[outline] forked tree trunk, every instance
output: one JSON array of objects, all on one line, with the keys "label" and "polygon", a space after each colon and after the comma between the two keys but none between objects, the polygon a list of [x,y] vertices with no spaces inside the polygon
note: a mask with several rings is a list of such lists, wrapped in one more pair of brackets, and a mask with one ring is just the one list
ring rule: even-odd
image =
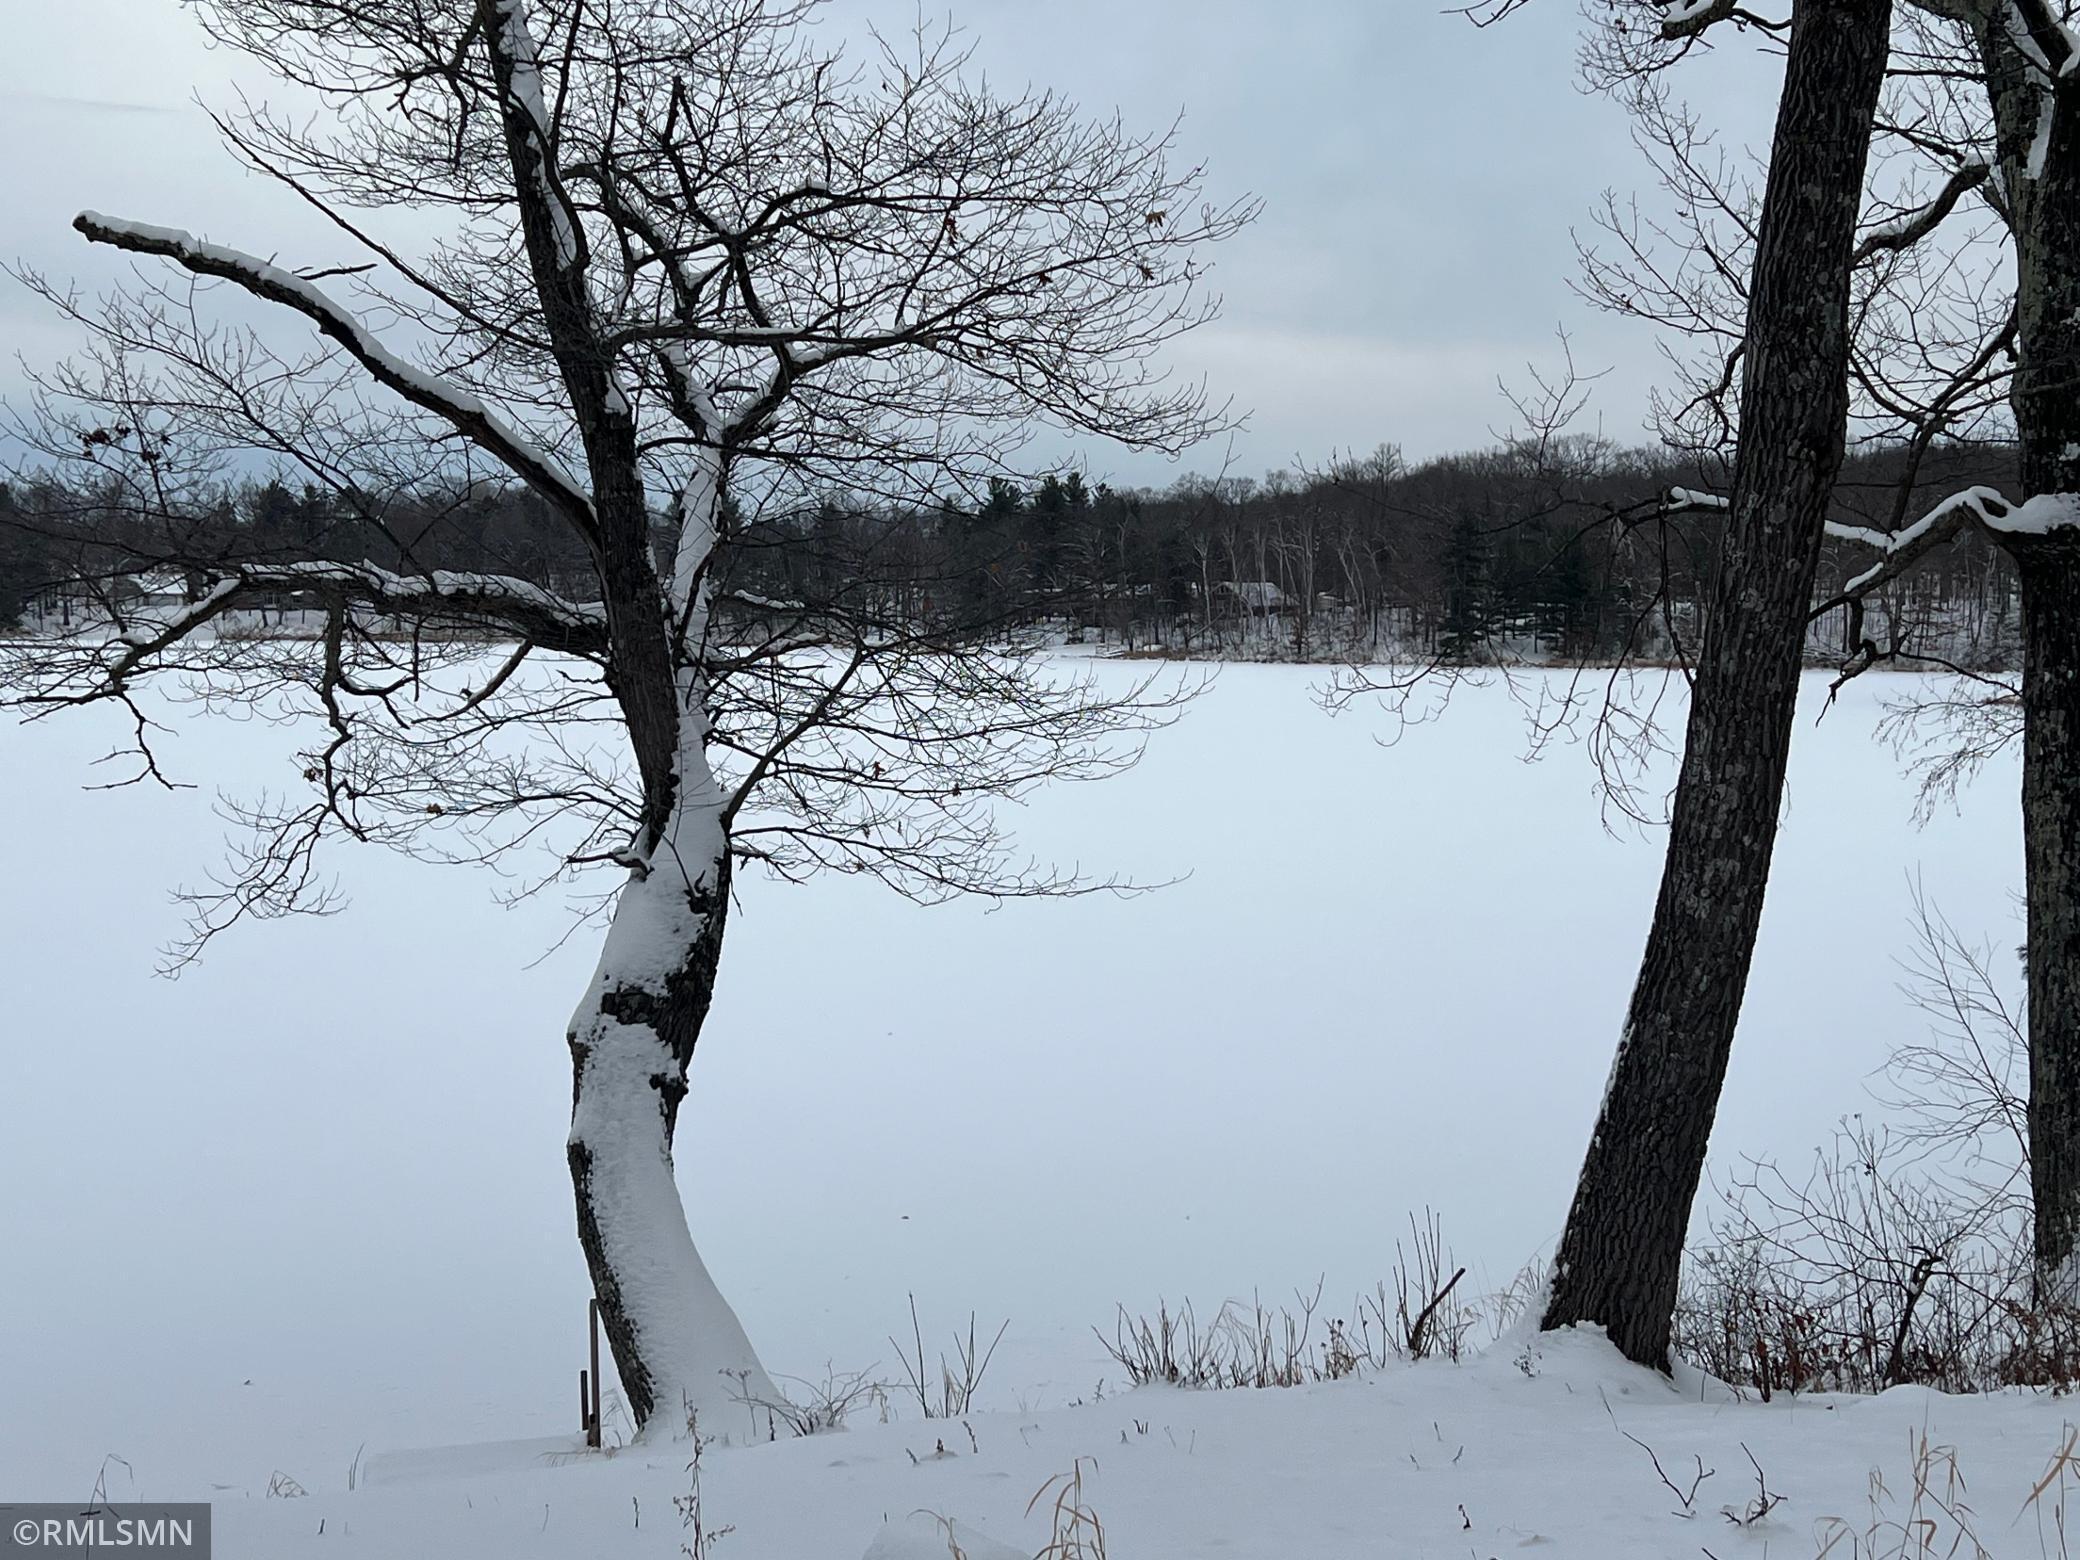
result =
[{"label": "forked tree trunk", "polygon": [[1631,1359],[1665,1369],[1684,1241],[1747,980],[1776,834],[1809,605],[1827,506],[1842,458],[1847,416],[1848,266],[1888,39],[1891,0],[1797,0],[1750,290],[1738,455],[1723,550],[1709,598],[1661,887],[1638,982],[1559,1251],[1544,1326],[1599,1323]]},{"label": "forked tree trunk", "polygon": [[567,1032],[574,1065],[573,1118],[567,1147],[580,1237],[626,1400],[644,1436],[684,1434],[694,1413],[714,1424],[737,1422],[741,1399],[778,1396],[693,1244],[674,1176],[672,1142],[693,1049],[708,1011],[728,906],[729,854],[721,794],[706,755],[705,687],[693,670],[706,634],[705,604],[692,587],[714,546],[721,457],[710,450],[696,458],[697,512],[681,514],[680,553],[670,592],[660,586],[651,549],[651,519],[631,408],[604,343],[588,285],[584,238],[557,182],[535,39],[523,0],[476,0],[476,27],[499,88],[500,114],[534,292],[585,450],[590,518],[612,648],[607,677],[625,723],[641,789],[642,825],[596,972]]},{"label": "forked tree trunk", "polygon": [[[575,1096],[568,1150],[581,1240],[625,1397],[645,1439],[688,1434],[697,1414],[708,1428],[748,1423],[746,1404],[781,1397],[695,1249],[674,1175],[672,1144],[690,1062],[710,1006],[729,905],[730,847],[723,791],[709,758],[708,686],[700,669],[708,628],[707,571],[716,547],[722,506],[722,457],[702,451],[674,510],[680,528],[671,579],[662,589],[648,565],[646,531],[623,526],[615,537],[634,583],[609,605],[627,609],[629,652],[642,643],[646,617],[669,618],[676,648],[618,655],[613,678],[643,773],[647,821],[628,880],[618,898],[598,968],[569,1028]],[[660,748],[645,745],[660,711],[666,735]]]},{"label": "forked tree trunk", "polygon": [[[713,1282],[692,1240],[674,1174],[672,1145],[689,1064],[709,1009],[729,904],[730,858],[721,792],[706,753],[705,689],[696,673],[684,669],[677,675],[678,732],[669,817],[619,895],[597,972],[570,1026],[575,1101],[568,1150],[581,1240],[625,1397],[645,1439],[686,1434],[696,1414],[708,1428],[745,1423],[746,1402],[779,1399],[737,1318]],[[697,544],[704,558],[713,530]]]}]

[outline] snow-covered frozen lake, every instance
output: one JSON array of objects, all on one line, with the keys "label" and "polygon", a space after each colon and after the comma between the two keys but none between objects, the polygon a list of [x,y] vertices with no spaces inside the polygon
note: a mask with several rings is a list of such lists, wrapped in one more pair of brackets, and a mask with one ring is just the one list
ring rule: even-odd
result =
[{"label": "snow-covered frozen lake", "polygon": [[[1311,697],[1318,669],[1233,666],[1124,780],[1045,794],[1018,823],[1036,853],[1176,885],[1135,898],[918,909],[853,880],[795,888],[747,875],[679,1138],[680,1176],[706,1258],[773,1370],[805,1376],[893,1362],[913,1291],[933,1348],[957,1321],[1011,1319],[984,1401],[1044,1407],[1084,1396],[1112,1370],[1091,1334],[1119,1301],[1287,1294],[1326,1275],[1330,1302],[1385,1275],[1408,1210],[1433,1206],[1482,1289],[1498,1285],[1557,1234],[1651,909],[1660,837],[1607,832],[1580,747],[1525,764],[1522,712],[1500,688],[1461,691],[1446,717],[1381,747],[1382,715],[1324,716]],[[334,858],[353,903],[337,918],[241,928],[178,983],[154,979],[155,952],[179,927],[168,893],[218,859],[211,785],[249,794],[282,775],[290,739],[266,725],[178,725],[170,766],[201,790],[81,792],[116,729],[97,712],[0,733],[9,1075],[0,1095],[1,1464],[15,1493],[86,1492],[112,1453],[155,1495],[264,1484],[272,1469],[336,1488],[357,1451],[569,1432],[586,1295],[562,1155],[570,1086],[562,1030],[596,950],[550,903],[500,909],[491,878],[357,850]],[[1817,726],[1824,678],[1808,679],[1783,841],[1715,1151],[1802,1155],[1866,1100],[1866,1075],[1922,1024],[1898,988],[1913,874],[1960,929],[2015,944],[2020,851],[2012,757],[1921,829],[1897,757],[1872,739],[1881,700],[1900,684],[1868,676]]]}]

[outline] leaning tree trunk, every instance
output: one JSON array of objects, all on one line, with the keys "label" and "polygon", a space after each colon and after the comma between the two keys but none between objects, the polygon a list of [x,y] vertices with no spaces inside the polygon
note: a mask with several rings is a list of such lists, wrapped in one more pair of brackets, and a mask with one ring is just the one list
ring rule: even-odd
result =
[{"label": "leaning tree trunk", "polygon": [[583,233],[555,172],[537,52],[523,0],[477,0],[471,36],[482,40],[494,78],[535,300],[576,421],[590,479],[588,531],[596,553],[612,649],[607,678],[626,725],[641,791],[641,827],[596,972],[567,1032],[574,1065],[573,1117],[567,1148],[580,1237],[626,1401],[644,1435],[685,1433],[696,1413],[713,1425],[731,1422],[743,1398],[777,1398],[738,1321],[712,1281],[692,1241],[674,1176],[672,1142],[693,1049],[709,1007],[728,905],[729,855],[723,800],[707,755],[706,687],[698,671],[707,618],[700,580],[714,545],[720,508],[720,455],[703,447],[681,500],[679,552],[669,592],[659,587],[635,421],[594,307]]},{"label": "leaning tree trunk", "polygon": [[675,802],[663,836],[620,893],[597,971],[569,1029],[574,1069],[574,1108],[568,1148],[580,1236],[626,1401],[646,1434],[684,1434],[696,1412],[711,1426],[739,1423],[746,1401],[778,1399],[737,1318],[711,1279],[693,1243],[674,1175],[672,1143],[694,1046],[709,1007],[728,907],[729,855],[720,795],[705,755],[706,725],[695,677],[682,676],[682,739]]},{"label": "leaning tree trunk", "polygon": [[[2064,518],[2062,526],[2001,534],[2021,581],[2024,737],[2022,790],[2026,874],[2030,1164],[2035,1210],[2034,1250],[2039,1295],[2070,1304],[2080,1299],[2075,1243],[2080,1243],[2080,530],[2080,497],[2046,504],[2058,495],[2080,495],[2080,82],[2065,74],[2050,88],[2002,29],[1983,41],[2017,246],[2017,363],[2011,390],[2021,455],[2021,483],[2033,511]],[[2055,94],[2050,120],[2043,119],[2045,93]]]},{"label": "leaning tree trunk", "polygon": [[[723,488],[721,456],[703,449],[674,510],[680,528],[671,581],[662,592],[641,566],[629,571],[652,580],[643,604],[665,603],[671,638],[660,656],[617,655],[616,685],[645,774],[646,812],[652,817],[616,906],[598,970],[570,1026],[575,1104],[568,1147],[580,1234],[625,1397],[644,1436],[688,1434],[697,1413],[710,1425],[738,1423],[747,1403],[780,1398],[693,1244],[674,1175],[672,1145],[692,1055],[711,1002],[729,902],[731,856],[724,793],[709,758],[708,684],[702,670],[709,620],[707,576],[717,542]],[[667,751],[645,753],[635,709],[660,704],[673,715]]]},{"label": "leaning tree trunk", "polygon": [[1559,1249],[1544,1327],[1599,1322],[1629,1358],[1665,1369],[1682,1251],[1749,970],[1776,833],[1809,606],[1827,506],[1842,458],[1847,418],[1848,266],[1888,39],[1891,0],[1799,0],[1793,15],[1784,83],[1750,289],[1737,461],[1726,531],[1693,683],[1686,743],[1655,917],[1606,1094]]}]

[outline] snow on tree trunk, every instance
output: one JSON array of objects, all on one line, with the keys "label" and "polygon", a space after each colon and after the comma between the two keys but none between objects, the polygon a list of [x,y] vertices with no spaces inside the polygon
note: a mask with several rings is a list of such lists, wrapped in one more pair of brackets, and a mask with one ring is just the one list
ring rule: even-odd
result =
[{"label": "snow on tree trunk", "polygon": [[1842,457],[1847,418],[1848,264],[1888,39],[1890,0],[1802,0],[1795,10],[1751,288],[1737,465],[1725,536],[1709,599],[1661,888],[1625,1029],[1556,1259],[1544,1327],[1597,1322],[1632,1360],[1665,1368],[1684,1241],[1743,997],[1773,853],[1812,586],[1829,502]]},{"label": "snow on tree trunk", "polygon": [[700,656],[706,633],[704,567],[713,545],[719,493],[711,463],[706,463],[681,502],[682,538],[668,603],[684,649],[675,679],[679,729],[669,813],[638,858],[618,899],[598,969],[570,1028],[576,1087],[569,1152],[581,1236],[625,1396],[646,1437],[684,1434],[691,1410],[711,1424],[734,1421],[744,1399],[778,1399],[740,1323],[715,1286],[693,1243],[673,1173],[672,1141],[693,1052],[710,1005],[728,906],[730,863],[724,796],[708,757],[709,724]]},{"label": "snow on tree trunk", "polygon": [[739,1397],[777,1397],[738,1320],[715,1286],[693,1243],[673,1173],[672,1142],[692,1051],[708,1009],[727,907],[729,871],[719,800],[711,775],[676,806],[665,840],[621,892],[597,972],[569,1030],[576,1082],[568,1151],[582,1239],[626,1399],[646,1432],[682,1433],[689,1406],[715,1424]]}]

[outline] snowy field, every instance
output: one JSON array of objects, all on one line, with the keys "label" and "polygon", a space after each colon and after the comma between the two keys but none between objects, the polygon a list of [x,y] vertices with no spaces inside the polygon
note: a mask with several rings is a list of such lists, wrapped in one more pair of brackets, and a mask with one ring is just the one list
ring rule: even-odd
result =
[{"label": "snowy field", "polygon": [[[792,888],[747,875],[679,1137],[680,1178],[704,1254],[772,1370],[801,1377],[894,1364],[914,1292],[933,1354],[956,1323],[1011,1321],[959,1458],[913,1466],[943,1427],[863,1424],[844,1439],[711,1453],[708,1521],[735,1524],[721,1560],[859,1560],[883,1515],[942,1509],[1033,1552],[1049,1535],[1026,1497],[1086,1453],[1115,1558],[1493,1553],[1549,1538],[1560,1555],[1805,1554],[1822,1515],[1864,1516],[1868,1473],[1907,1485],[1909,1429],[1956,1442],[1999,1556],[2041,1553],[2021,1500],[2059,1442],[2061,1404],[2047,1400],[1959,1403],[1901,1390],[1874,1402],[1715,1406],[1693,1381],[1678,1395],[1583,1339],[1291,1393],[1126,1397],[1092,1332],[1114,1309],[1328,1286],[1324,1310],[1385,1275],[1408,1210],[1435,1207],[1474,1287],[1495,1289],[1556,1237],[1651,911],[1660,838],[1606,830],[1581,748],[1525,764],[1522,712],[1500,688],[1462,691],[1445,718],[1381,747],[1385,717],[1316,708],[1317,668],[1233,666],[1124,780],[1046,794],[1018,822],[1036,854],[1175,885],[1137,898],[919,909],[849,880]],[[9,1071],[0,1099],[0,1374],[0,1496],[85,1497],[106,1464],[110,1493],[219,1501],[220,1554],[677,1554],[684,1454],[546,1468],[538,1449],[398,1459],[397,1450],[570,1436],[587,1296],[562,1157],[570,1084],[562,1030],[597,948],[550,902],[500,909],[491,878],[360,851],[334,857],[352,904],[335,919],[244,927],[177,983],[154,978],[155,950],[179,929],[168,892],[218,859],[210,785],[249,795],[284,775],[289,737],[264,725],[176,725],[167,763],[200,790],[81,792],[119,728],[100,711],[0,734]],[[2016,773],[2010,757],[1923,829],[1895,756],[1871,738],[1890,681],[1867,676],[1816,726],[1824,678],[1808,679],[1776,876],[1714,1151],[1803,1157],[1867,1097],[1868,1074],[1922,1023],[1898,989],[1913,874],[1961,930],[2018,943]],[[1664,1456],[1717,1467],[1690,1528],[1606,1410]],[[1753,1492],[1744,1439],[1793,1499],[1752,1531],[1718,1515]],[[278,1470],[311,1495],[265,1499]]]}]

